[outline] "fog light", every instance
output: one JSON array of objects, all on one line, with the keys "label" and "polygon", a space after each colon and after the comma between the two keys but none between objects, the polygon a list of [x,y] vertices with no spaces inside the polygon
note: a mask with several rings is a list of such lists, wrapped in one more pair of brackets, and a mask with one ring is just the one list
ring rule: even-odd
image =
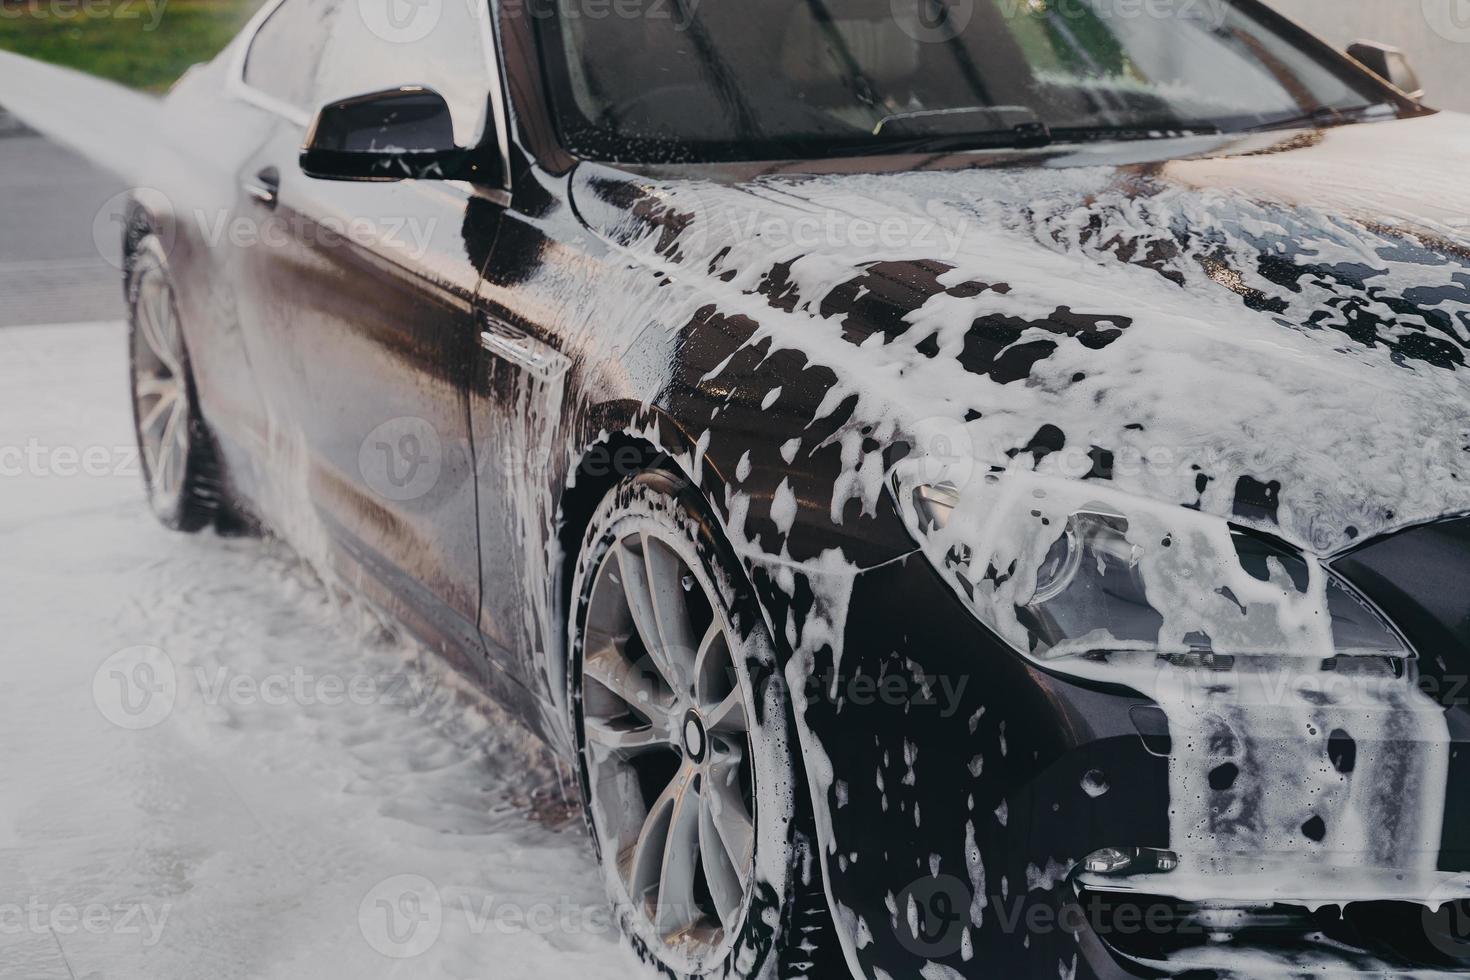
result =
[{"label": "fog light", "polygon": [[1178,865],[1178,856],[1172,851],[1150,848],[1123,848],[1105,847],[1093,852],[1084,859],[1082,867],[1086,873],[1107,875],[1163,873],[1174,870]]}]

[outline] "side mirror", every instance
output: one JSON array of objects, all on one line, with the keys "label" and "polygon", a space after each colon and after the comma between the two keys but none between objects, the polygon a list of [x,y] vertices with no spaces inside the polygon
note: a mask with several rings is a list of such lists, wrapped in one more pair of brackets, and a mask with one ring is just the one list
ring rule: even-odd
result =
[{"label": "side mirror", "polygon": [[358,96],[327,105],[319,111],[309,131],[299,158],[301,168],[309,177],[331,180],[366,181],[393,181],[405,179],[482,181],[494,178],[495,163],[487,164],[480,153],[456,146],[450,109],[443,96],[431,89],[419,86],[402,87]]},{"label": "side mirror", "polygon": [[1402,49],[1373,41],[1358,41],[1349,46],[1347,50],[1348,55],[1413,99],[1418,100],[1424,96],[1425,91],[1406,53]]}]

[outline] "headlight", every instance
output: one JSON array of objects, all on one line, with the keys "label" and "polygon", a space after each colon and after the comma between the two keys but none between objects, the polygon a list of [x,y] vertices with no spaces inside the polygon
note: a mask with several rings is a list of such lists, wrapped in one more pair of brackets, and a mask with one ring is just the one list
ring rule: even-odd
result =
[{"label": "headlight", "polygon": [[1102,484],[1023,472],[985,473],[963,483],[935,478],[931,467],[921,460],[899,464],[892,483],[900,512],[925,553],[979,617],[1028,657],[1047,664],[1077,663],[1145,666],[1161,660],[1183,666],[1230,668],[1241,658],[1303,658],[1322,662],[1335,657],[1406,658],[1408,649],[1392,629],[1315,558],[1294,552],[1272,540],[1197,511],[1138,500]]}]

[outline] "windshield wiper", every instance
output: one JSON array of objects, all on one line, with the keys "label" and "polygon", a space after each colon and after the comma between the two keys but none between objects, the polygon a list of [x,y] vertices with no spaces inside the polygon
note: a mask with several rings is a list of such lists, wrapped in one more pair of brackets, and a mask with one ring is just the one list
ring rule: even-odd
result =
[{"label": "windshield wiper", "polygon": [[1020,148],[1044,147],[1059,143],[1118,141],[1145,141],[1200,136],[1220,135],[1224,130],[1214,123],[1153,125],[1049,127],[1042,122],[1032,122],[1003,129],[985,130],[967,134],[937,135],[874,145],[858,151],[860,155],[957,152],[969,149]]},{"label": "windshield wiper", "polygon": [[1261,131],[1310,127],[1323,129],[1355,123],[1376,110],[1384,109],[1393,110],[1391,103],[1381,102],[1370,104],[1347,107],[1320,106],[1308,111],[1245,127],[1241,132],[1257,132]]},{"label": "windshield wiper", "polygon": [[1050,130],[1054,140],[1058,142],[1110,141],[1141,141],[1215,135],[1222,134],[1222,129],[1214,123],[1186,124],[1171,123],[1167,124],[1107,125],[1067,127],[1055,127]]},{"label": "windshield wiper", "polygon": [[954,152],[977,149],[1014,148],[1030,148],[1048,146],[1052,141],[1051,131],[1041,122],[1028,122],[1005,128],[892,140],[866,145],[854,151],[858,155],[919,154]]}]

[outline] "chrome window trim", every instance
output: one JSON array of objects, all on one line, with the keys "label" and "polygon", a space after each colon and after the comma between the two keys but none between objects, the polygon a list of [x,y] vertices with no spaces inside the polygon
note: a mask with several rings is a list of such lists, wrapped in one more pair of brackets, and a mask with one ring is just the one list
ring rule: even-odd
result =
[{"label": "chrome window trim", "polygon": [[310,125],[311,119],[305,111],[276,98],[248,84],[245,80],[245,71],[250,51],[262,26],[287,0],[269,0],[251,19],[241,33],[241,43],[233,55],[233,62],[229,75],[228,91],[239,99],[285,119],[304,129]]}]

